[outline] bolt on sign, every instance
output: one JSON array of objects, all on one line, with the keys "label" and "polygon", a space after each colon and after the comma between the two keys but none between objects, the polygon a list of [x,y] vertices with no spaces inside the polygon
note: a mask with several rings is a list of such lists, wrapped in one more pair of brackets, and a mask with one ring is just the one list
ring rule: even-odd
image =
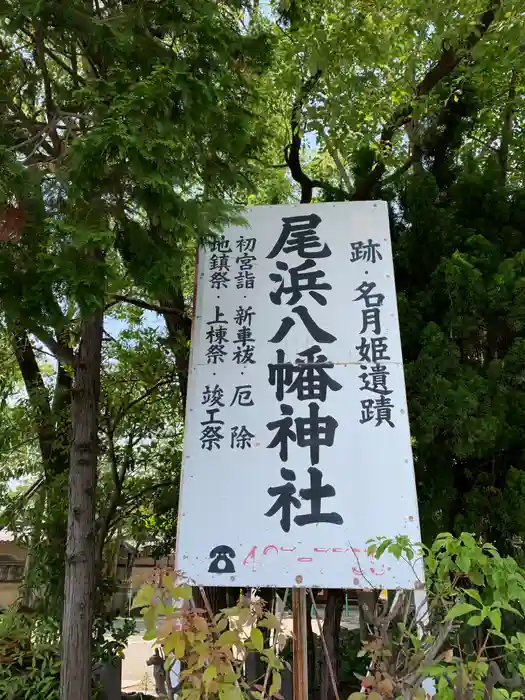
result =
[{"label": "bolt on sign", "polygon": [[248,227],[231,227],[199,255],[177,543],[177,568],[199,585],[296,586],[331,588],[419,588],[423,578],[421,564],[383,556],[377,561],[367,554],[367,542],[376,537],[406,535],[413,543],[421,541],[407,411],[387,207],[384,202],[355,202],[252,207],[246,212]]}]

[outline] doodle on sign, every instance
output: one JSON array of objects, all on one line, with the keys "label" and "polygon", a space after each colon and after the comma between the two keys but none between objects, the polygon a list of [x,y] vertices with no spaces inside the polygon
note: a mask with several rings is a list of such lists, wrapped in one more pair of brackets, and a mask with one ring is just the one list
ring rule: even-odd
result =
[{"label": "doodle on sign", "polygon": [[[326,556],[344,554],[351,557],[350,563],[356,562],[358,566],[352,564],[351,569],[353,574],[360,577],[371,575],[380,577],[385,575],[386,571],[383,562],[379,568],[373,554],[368,554],[367,548],[343,547],[313,547],[313,556],[297,556],[296,561],[302,561],[311,562],[315,559],[315,555],[321,554]],[[253,571],[257,571],[257,566],[264,564],[267,556],[279,556],[280,553],[291,554],[297,552],[297,547],[287,547],[270,544],[263,546],[254,544],[250,549],[243,561],[243,566],[251,565]],[[368,571],[365,571],[365,565],[363,560],[358,558],[360,554],[366,554],[368,561]],[[263,560],[257,560],[258,549],[262,549]],[[302,548],[305,555],[307,550]]]}]

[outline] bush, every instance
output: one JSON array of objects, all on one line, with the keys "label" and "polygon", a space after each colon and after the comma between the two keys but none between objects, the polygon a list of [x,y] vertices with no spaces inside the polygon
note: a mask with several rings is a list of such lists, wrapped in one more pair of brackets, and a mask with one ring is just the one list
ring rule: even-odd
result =
[{"label": "bush", "polygon": [[0,617],[0,698],[7,700],[59,700],[59,689],[60,667],[58,622],[50,618],[37,618],[34,614],[11,608]]}]

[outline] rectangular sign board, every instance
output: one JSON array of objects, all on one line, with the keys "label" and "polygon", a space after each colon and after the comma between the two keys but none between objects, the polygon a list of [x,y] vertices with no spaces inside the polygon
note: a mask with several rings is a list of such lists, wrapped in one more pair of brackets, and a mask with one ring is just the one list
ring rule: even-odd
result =
[{"label": "rectangular sign board", "polygon": [[423,578],[421,562],[398,561],[387,555],[376,561],[366,553],[368,539],[406,535],[413,543],[421,541],[407,411],[387,207],[384,202],[355,202],[252,207],[246,213],[248,227],[232,227],[199,255],[177,541],[177,569],[200,585],[343,588],[417,588]]}]

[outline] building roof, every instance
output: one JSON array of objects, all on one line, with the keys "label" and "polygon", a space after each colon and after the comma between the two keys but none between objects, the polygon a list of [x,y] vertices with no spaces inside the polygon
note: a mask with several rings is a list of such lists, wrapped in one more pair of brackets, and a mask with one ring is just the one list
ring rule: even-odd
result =
[{"label": "building roof", "polygon": [[14,533],[5,528],[1,529],[0,530],[0,543],[13,542],[15,539]]}]

